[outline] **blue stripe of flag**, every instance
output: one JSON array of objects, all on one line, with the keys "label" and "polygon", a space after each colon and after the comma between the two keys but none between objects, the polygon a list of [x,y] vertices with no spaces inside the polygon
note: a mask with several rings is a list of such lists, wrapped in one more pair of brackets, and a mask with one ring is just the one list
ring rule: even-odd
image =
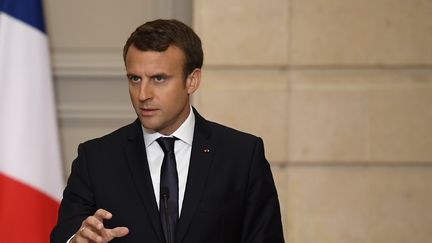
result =
[{"label": "blue stripe of flag", "polygon": [[30,25],[36,28],[45,33],[45,29],[43,17],[43,9],[42,5],[41,0],[0,0],[0,12],[3,12]]}]

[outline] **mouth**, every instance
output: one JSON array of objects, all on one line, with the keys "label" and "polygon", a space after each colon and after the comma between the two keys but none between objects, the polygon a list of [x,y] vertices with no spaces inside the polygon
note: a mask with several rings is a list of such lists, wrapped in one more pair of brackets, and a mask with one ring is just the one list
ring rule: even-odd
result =
[{"label": "mouth", "polygon": [[140,115],[143,116],[151,116],[155,115],[158,110],[159,109],[147,108],[140,108]]}]

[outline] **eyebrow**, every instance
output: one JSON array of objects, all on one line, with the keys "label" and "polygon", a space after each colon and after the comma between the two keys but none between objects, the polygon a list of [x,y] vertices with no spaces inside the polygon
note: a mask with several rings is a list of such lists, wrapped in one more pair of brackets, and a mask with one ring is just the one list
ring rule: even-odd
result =
[{"label": "eyebrow", "polygon": [[136,76],[137,77],[141,77],[141,76],[136,74],[130,73],[126,73],[126,77]]},{"label": "eyebrow", "polygon": [[161,76],[168,77],[173,76],[163,72],[159,72],[151,75],[150,76],[150,77]]},{"label": "eyebrow", "polygon": [[[153,78],[159,76],[161,76],[165,78],[169,78],[173,76],[174,75],[170,75],[164,72],[158,72],[149,76],[145,75],[147,77]],[[126,73],[126,76],[129,77],[134,76],[138,77],[142,77],[143,76],[139,75],[132,73],[128,73],[130,72]]]}]

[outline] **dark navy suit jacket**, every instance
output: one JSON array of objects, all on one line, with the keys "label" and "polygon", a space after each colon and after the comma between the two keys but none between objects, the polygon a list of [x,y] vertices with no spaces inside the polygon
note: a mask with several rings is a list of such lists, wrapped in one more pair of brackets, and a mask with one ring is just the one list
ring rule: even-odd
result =
[{"label": "dark navy suit jacket", "polygon": [[[265,156],[263,143],[260,138],[205,120],[194,110],[196,119],[189,171],[181,215],[177,227],[177,243],[284,243],[278,198],[270,168]],[[120,226],[129,227],[129,235],[115,239],[111,242],[163,243],[164,238],[148,165],[141,125],[138,119],[134,122],[108,135],[80,144],[77,157],[72,164],[72,170],[60,205],[58,222],[51,234],[51,242],[65,243],[79,228],[83,220],[101,207],[113,213],[113,218],[104,222],[105,226],[109,228]]]}]

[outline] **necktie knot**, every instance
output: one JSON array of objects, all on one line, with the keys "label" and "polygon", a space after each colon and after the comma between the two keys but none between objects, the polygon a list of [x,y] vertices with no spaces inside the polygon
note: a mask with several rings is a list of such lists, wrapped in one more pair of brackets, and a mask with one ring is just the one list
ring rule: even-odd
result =
[{"label": "necktie knot", "polygon": [[175,137],[160,137],[156,140],[160,146],[165,154],[174,151],[174,143],[176,139]]}]

